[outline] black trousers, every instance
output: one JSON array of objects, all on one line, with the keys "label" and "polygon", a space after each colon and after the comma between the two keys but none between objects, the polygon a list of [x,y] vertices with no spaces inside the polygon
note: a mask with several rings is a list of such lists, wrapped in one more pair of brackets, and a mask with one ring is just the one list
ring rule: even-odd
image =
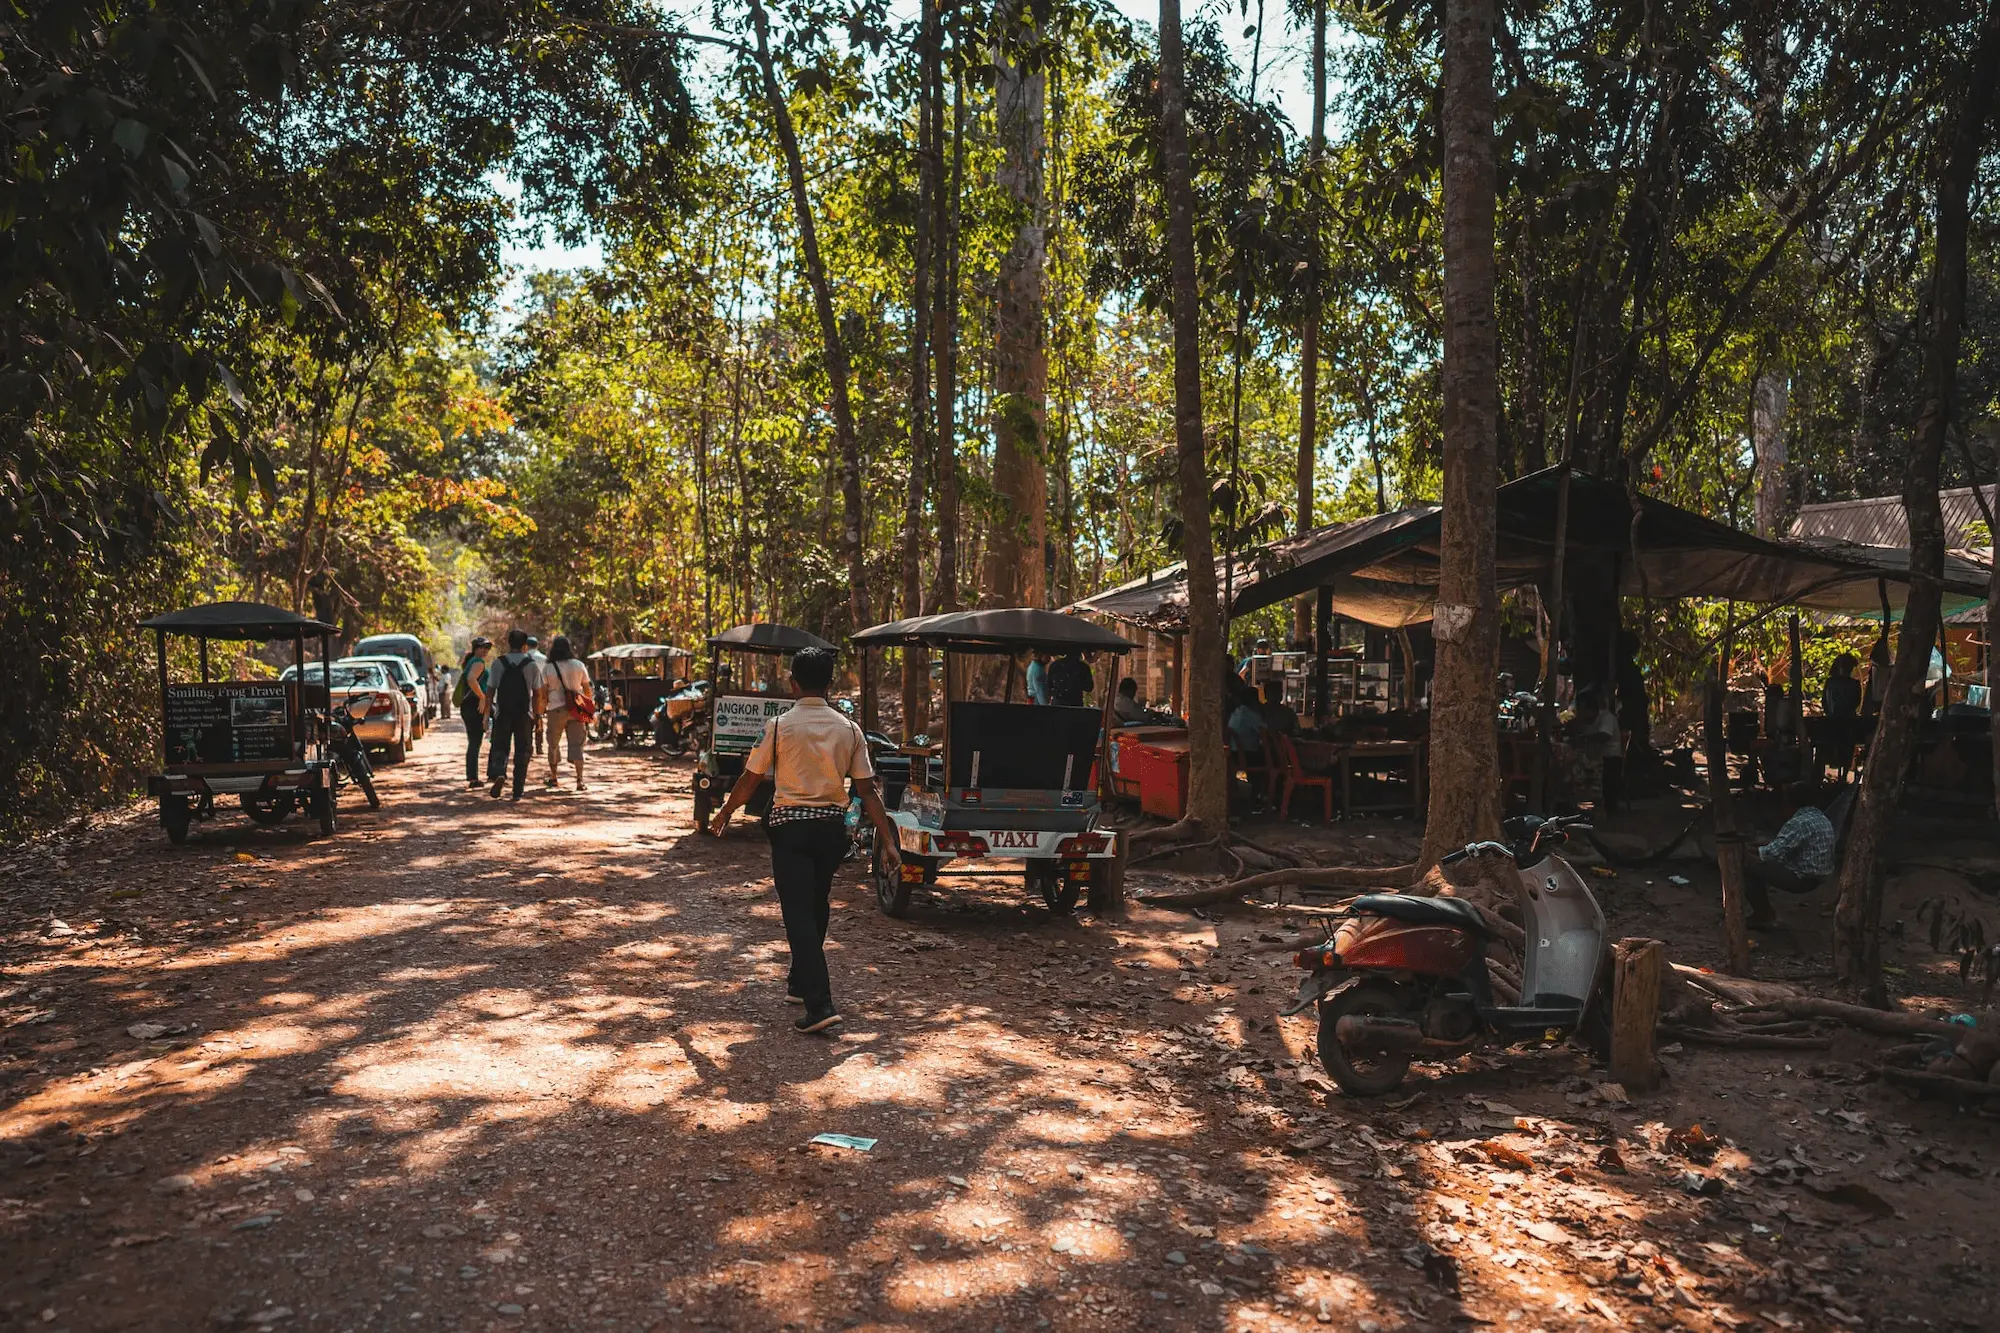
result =
[{"label": "black trousers", "polygon": [[481,782],[479,760],[484,734],[484,719],[476,702],[470,702],[460,707],[460,715],[466,730],[467,739],[466,772],[468,785],[475,785]]},{"label": "black trousers", "polygon": [[524,711],[516,715],[495,714],[488,767],[491,782],[498,782],[504,777],[511,749],[513,764],[512,794],[517,797],[523,793],[527,771],[532,753],[534,725],[532,713]]},{"label": "black trousers", "polygon": [[804,1000],[809,1014],[822,1015],[833,1008],[824,944],[829,921],[831,884],[851,842],[843,818],[832,817],[803,820],[773,826],[769,831],[773,877],[791,955],[789,991]]},{"label": "black trousers", "polygon": [[1794,895],[1809,893],[1818,888],[1821,882],[1820,877],[1801,875],[1779,862],[1768,861],[1753,854],[1745,858],[1745,897],[1755,919],[1770,919],[1774,914],[1770,893],[1771,888]]}]

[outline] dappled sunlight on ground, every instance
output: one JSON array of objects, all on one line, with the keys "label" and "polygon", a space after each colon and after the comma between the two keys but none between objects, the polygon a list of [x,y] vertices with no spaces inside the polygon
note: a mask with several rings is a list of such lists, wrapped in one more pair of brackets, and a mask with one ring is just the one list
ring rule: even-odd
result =
[{"label": "dappled sunlight on ground", "polygon": [[[1418,1069],[1404,1097],[1360,1108],[1328,1093],[1310,1056],[1311,1022],[1275,1018],[1291,986],[1283,960],[1249,949],[1261,927],[1139,910],[1123,921],[1059,920],[1004,881],[950,889],[889,922],[852,873],[837,887],[830,961],[848,1027],[831,1041],[790,1034],[782,937],[754,833],[717,842],[687,834],[686,770],[645,754],[605,755],[588,794],[540,794],[516,808],[456,789],[455,727],[384,782],[385,810],[353,816],[329,843],[223,821],[173,850],[149,827],[107,831],[65,862],[24,868],[46,891],[9,898],[0,1113],[0,1328],[284,1327],[1034,1329],[1445,1329],[1486,1322],[1513,1332],[1664,1324],[1716,1330],[1771,1311],[1814,1327],[1861,1296],[1802,1297],[1822,1272],[1775,1279],[1832,1205],[1785,1196],[1775,1217],[1747,1183],[1699,1197],[1675,1183],[1690,1170],[1752,1183],[1780,1149],[1768,1144],[1698,1164],[1675,1157],[1660,1116],[1580,1092],[1602,1078],[1574,1051],[1525,1051]],[[809,1143],[821,1131],[877,1139],[872,1152]]]}]

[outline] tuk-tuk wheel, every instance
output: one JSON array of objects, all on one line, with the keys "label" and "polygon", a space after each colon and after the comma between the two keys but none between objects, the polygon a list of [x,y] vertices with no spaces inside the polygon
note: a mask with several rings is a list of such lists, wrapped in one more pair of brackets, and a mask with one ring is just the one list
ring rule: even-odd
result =
[{"label": "tuk-tuk wheel", "polygon": [[313,790],[309,798],[309,810],[317,822],[319,832],[323,837],[334,834],[337,824],[336,801],[336,788],[330,784]]},{"label": "tuk-tuk wheel", "polygon": [[1059,861],[1038,859],[1028,861],[1025,879],[1029,888],[1038,892],[1052,914],[1062,916],[1072,914],[1081,895],[1081,887],[1068,881],[1061,873]]},{"label": "tuk-tuk wheel", "polygon": [[170,795],[162,797],[160,808],[160,820],[172,845],[183,845],[188,840],[192,817],[187,797]]},{"label": "tuk-tuk wheel", "polygon": [[707,835],[713,812],[712,808],[713,802],[711,793],[705,785],[697,784],[694,790],[693,797],[694,827],[697,834]]},{"label": "tuk-tuk wheel", "polygon": [[[879,906],[884,914],[892,918],[901,918],[907,915],[911,900],[911,888],[899,872],[892,875],[886,872],[878,849],[873,858],[871,873]],[[934,870],[927,867],[925,877],[927,882],[934,877]]]}]

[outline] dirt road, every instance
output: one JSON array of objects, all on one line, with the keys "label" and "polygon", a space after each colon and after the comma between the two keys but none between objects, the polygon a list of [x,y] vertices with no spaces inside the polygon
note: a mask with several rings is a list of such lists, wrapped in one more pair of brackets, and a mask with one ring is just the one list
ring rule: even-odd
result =
[{"label": "dirt road", "polygon": [[[384,810],[349,813],[331,840],[225,817],[178,850],[142,814],[14,854],[0,870],[0,1329],[1286,1329],[1722,1327],[1992,1327],[1990,1173],[1961,1118],[1773,1055],[1676,1056],[1672,1097],[1628,1106],[1580,1054],[1557,1046],[1421,1069],[1404,1101],[1361,1106],[1332,1094],[1310,1059],[1311,1022],[1274,1017],[1293,987],[1287,956],[1255,950],[1268,923],[1135,909],[1122,920],[1052,919],[1015,884],[993,883],[936,900],[903,923],[882,918],[857,873],[837,885],[830,960],[847,1028],[833,1041],[790,1032],[781,931],[757,833],[693,837],[685,764],[593,750],[591,792],[536,792],[518,807],[464,791],[455,723],[383,777]],[[872,1152],[810,1145],[821,1131],[876,1139]]]}]

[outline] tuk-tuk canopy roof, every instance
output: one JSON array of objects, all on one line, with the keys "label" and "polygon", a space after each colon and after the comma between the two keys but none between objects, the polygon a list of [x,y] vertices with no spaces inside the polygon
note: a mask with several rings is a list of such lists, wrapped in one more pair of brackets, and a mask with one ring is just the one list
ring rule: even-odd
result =
[{"label": "tuk-tuk canopy roof", "polygon": [[607,647],[588,654],[589,660],[613,660],[658,659],[680,657],[692,658],[695,654],[690,650],[670,645],[647,643],[626,643]]},{"label": "tuk-tuk canopy roof", "polygon": [[1005,653],[1030,649],[1104,651],[1122,655],[1136,646],[1112,631],[1091,622],[1057,612],[1030,608],[1009,608],[946,613],[883,623],[855,634],[852,641],[861,647],[920,646],[967,652]]},{"label": "tuk-tuk canopy roof", "polygon": [[288,610],[262,603],[243,601],[228,601],[175,610],[138,622],[141,628],[208,639],[247,640],[274,640],[333,634],[336,627]]},{"label": "tuk-tuk canopy roof", "polygon": [[815,648],[838,652],[835,645],[807,631],[787,625],[760,622],[735,626],[706,640],[709,648],[779,655],[789,655],[806,648]]}]

